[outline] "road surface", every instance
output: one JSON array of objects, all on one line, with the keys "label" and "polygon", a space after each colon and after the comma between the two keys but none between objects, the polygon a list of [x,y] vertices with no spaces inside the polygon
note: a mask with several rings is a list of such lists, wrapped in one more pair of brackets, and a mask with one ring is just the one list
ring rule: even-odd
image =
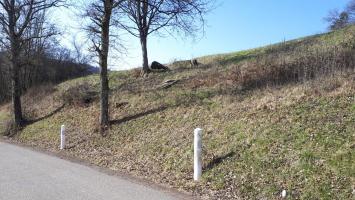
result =
[{"label": "road surface", "polygon": [[37,152],[24,148],[0,142],[0,200],[122,200],[132,200],[136,199],[143,200],[150,200],[157,199],[165,200],[182,199],[183,197],[177,194],[161,190],[156,187],[151,189],[147,184],[141,184],[122,177],[108,175],[90,167],[78,164],[45,154]]}]

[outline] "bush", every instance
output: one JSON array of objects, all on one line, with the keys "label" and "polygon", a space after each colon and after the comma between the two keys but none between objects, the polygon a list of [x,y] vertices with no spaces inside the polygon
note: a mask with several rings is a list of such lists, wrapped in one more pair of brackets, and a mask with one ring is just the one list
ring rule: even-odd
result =
[{"label": "bush", "polygon": [[61,98],[63,102],[64,103],[70,105],[81,106],[85,106],[93,102],[97,99],[98,99],[98,92],[93,89],[89,84],[86,83],[71,87],[62,93]]}]

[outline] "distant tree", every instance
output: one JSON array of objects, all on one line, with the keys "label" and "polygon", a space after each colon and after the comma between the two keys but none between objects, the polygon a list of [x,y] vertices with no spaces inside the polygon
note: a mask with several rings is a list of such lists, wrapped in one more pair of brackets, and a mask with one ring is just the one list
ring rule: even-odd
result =
[{"label": "distant tree", "polygon": [[350,21],[352,24],[355,23],[355,0],[353,0],[349,2],[347,6],[345,11],[348,13],[350,20]]},{"label": "distant tree", "polygon": [[[24,121],[22,114],[21,99],[20,70],[23,66],[27,64],[25,52],[26,47],[35,39],[44,39],[49,37],[54,34],[52,31],[46,29],[43,20],[45,20],[44,13],[50,8],[59,6],[65,1],[61,0],[0,0],[0,29],[2,36],[0,41],[3,49],[7,52],[10,64],[11,84],[11,92],[13,108],[14,121],[17,126],[22,126]],[[32,31],[35,27],[42,27],[35,33]],[[38,26],[40,22],[42,25]]]},{"label": "distant tree", "polygon": [[73,56],[76,63],[80,63],[85,64],[89,63],[91,59],[90,59],[89,55],[85,54],[84,51],[85,44],[83,43],[77,43],[79,42],[75,39],[77,38],[73,38],[72,43],[73,49],[74,47],[73,54],[75,56]]},{"label": "distant tree", "polygon": [[149,70],[147,44],[147,38],[151,33],[165,31],[174,31],[183,32],[189,35],[193,34],[202,27],[203,27],[205,19],[204,20],[205,15],[211,7],[212,0],[125,0],[121,7],[123,11],[127,16],[125,22],[121,24],[124,29],[134,36],[139,38],[141,43],[143,62],[143,72],[148,74]]},{"label": "distant tree", "polygon": [[85,16],[89,19],[89,24],[86,28],[88,35],[92,42],[92,50],[97,53],[99,58],[100,72],[100,79],[101,85],[100,98],[101,110],[100,117],[101,133],[105,135],[104,129],[106,129],[109,124],[109,91],[108,68],[108,59],[110,43],[110,36],[112,36],[110,29],[119,16],[117,9],[121,4],[124,0],[96,0],[91,2],[87,8]]},{"label": "distant tree", "polygon": [[355,22],[355,0],[352,0],[347,4],[346,9],[340,12],[338,10],[334,10],[330,11],[328,15],[325,19],[329,24],[329,29],[331,30],[335,30],[343,28],[351,24],[354,24]]},{"label": "distant tree", "polygon": [[[71,50],[61,46],[54,36],[47,39],[35,39],[30,43],[25,45],[20,59],[22,64],[19,74],[21,93],[34,86],[36,87],[40,85],[51,83],[58,83],[69,79],[83,76],[97,72],[96,69],[84,62],[85,60],[78,61],[76,53]],[[5,51],[0,51],[0,104],[11,99],[11,82],[9,57]]]},{"label": "distant tree", "polygon": [[343,28],[349,24],[349,15],[346,11],[340,12],[337,10],[331,10],[328,15],[325,19],[329,24],[329,27],[327,27],[331,30],[335,30]]}]

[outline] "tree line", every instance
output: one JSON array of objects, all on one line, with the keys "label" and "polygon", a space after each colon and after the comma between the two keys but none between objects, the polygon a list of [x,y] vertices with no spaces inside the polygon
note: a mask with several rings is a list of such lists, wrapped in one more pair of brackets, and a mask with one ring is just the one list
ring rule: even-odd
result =
[{"label": "tree line", "polygon": [[[214,0],[98,0],[82,1],[80,8],[64,0],[0,0],[0,43],[2,52],[0,56],[4,58],[0,70],[5,71],[0,76],[1,90],[11,91],[8,96],[11,96],[14,124],[19,127],[24,126],[26,121],[23,117],[21,105],[21,94],[30,82],[41,82],[40,78],[34,77],[42,77],[43,73],[48,73],[52,70],[61,67],[45,68],[49,65],[53,66],[58,62],[63,62],[61,66],[75,63],[70,56],[63,54],[61,50],[55,49],[50,41],[58,32],[54,24],[49,21],[47,13],[52,10],[62,7],[71,7],[71,9],[80,9],[81,15],[86,23],[82,23],[87,36],[91,43],[89,50],[96,55],[100,68],[100,103],[101,107],[100,120],[101,128],[103,135],[110,122],[108,106],[109,100],[108,62],[110,50],[114,47],[120,46],[116,39],[120,36],[116,33],[122,30],[138,38],[142,49],[142,76],[146,76],[150,71],[148,57],[148,37],[154,33],[183,34],[187,36],[193,36],[204,27],[205,16],[212,7]],[[49,77],[59,81],[64,77],[57,76]],[[69,77],[76,73],[62,75]]]},{"label": "tree line", "polygon": [[[45,54],[35,57],[30,58],[34,61],[36,59],[35,63],[31,64],[23,65],[20,70],[19,74],[20,84],[20,89],[22,93],[33,87],[36,87],[43,84],[54,84],[62,82],[70,79],[88,75],[97,72],[97,69],[91,66],[85,62],[79,62],[75,59],[75,55],[69,49],[63,48],[56,48],[55,50],[47,49]],[[0,52],[0,104],[10,100],[11,98],[11,80],[9,62],[7,56],[5,52]],[[47,51],[49,51],[56,52],[56,54]]]}]

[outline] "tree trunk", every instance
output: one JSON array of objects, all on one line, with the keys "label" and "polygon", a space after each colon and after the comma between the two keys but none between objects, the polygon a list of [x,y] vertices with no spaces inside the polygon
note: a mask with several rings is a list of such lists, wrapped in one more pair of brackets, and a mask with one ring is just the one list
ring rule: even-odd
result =
[{"label": "tree trunk", "polygon": [[100,53],[100,78],[101,84],[100,101],[101,105],[100,124],[103,132],[102,133],[104,136],[104,131],[107,127],[109,124],[109,85],[107,73],[108,63],[109,40],[110,16],[111,18],[111,5],[109,0],[105,0],[105,15],[102,22],[102,26],[101,39],[102,47]]},{"label": "tree trunk", "polygon": [[147,43],[147,36],[142,35],[140,36],[142,52],[143,60],[143,72],[146,74],[150,72],[148,60]]},{"label": "tree trunk", "polygon": [[12,96],[12,103],[14,115],[14,121],[17,127],[18,126],[22,126],[23,124],[22,108],[21,103],[21,91],[19,79],[19,67],[17,63],[17,61],[14,61],[12,58],[12,69],[11,84],[12,88],[11,92]]},{"label": "tree trunk", "polygon": [[19,59],[21,48],[19,39],[17,34],[16,36],[16,22],[15,5],[15,1],[11,1],[10,6],[11,9],[8,11],[9,17],[9,21],[8,26],[10,45],[10,49],[9,54],[10,52],[11,74],[11,92],[13,111],[13,118],[16,126],[18,126],[18,127],[23,125],[23,121],[21,101],[21,89],[19,73],[20,68]]},{"label": "tree trunk", "polygon": [[107,73],[107,58],[102,58],[104,57],[100,58],[100,67],[101,65],[100,74],[101,89],[100,94],[100,100],[101,108],[100,106],[101,111],[100,118],[100,125],[104,128],[108,126],[109,124],[109,87]]}]

